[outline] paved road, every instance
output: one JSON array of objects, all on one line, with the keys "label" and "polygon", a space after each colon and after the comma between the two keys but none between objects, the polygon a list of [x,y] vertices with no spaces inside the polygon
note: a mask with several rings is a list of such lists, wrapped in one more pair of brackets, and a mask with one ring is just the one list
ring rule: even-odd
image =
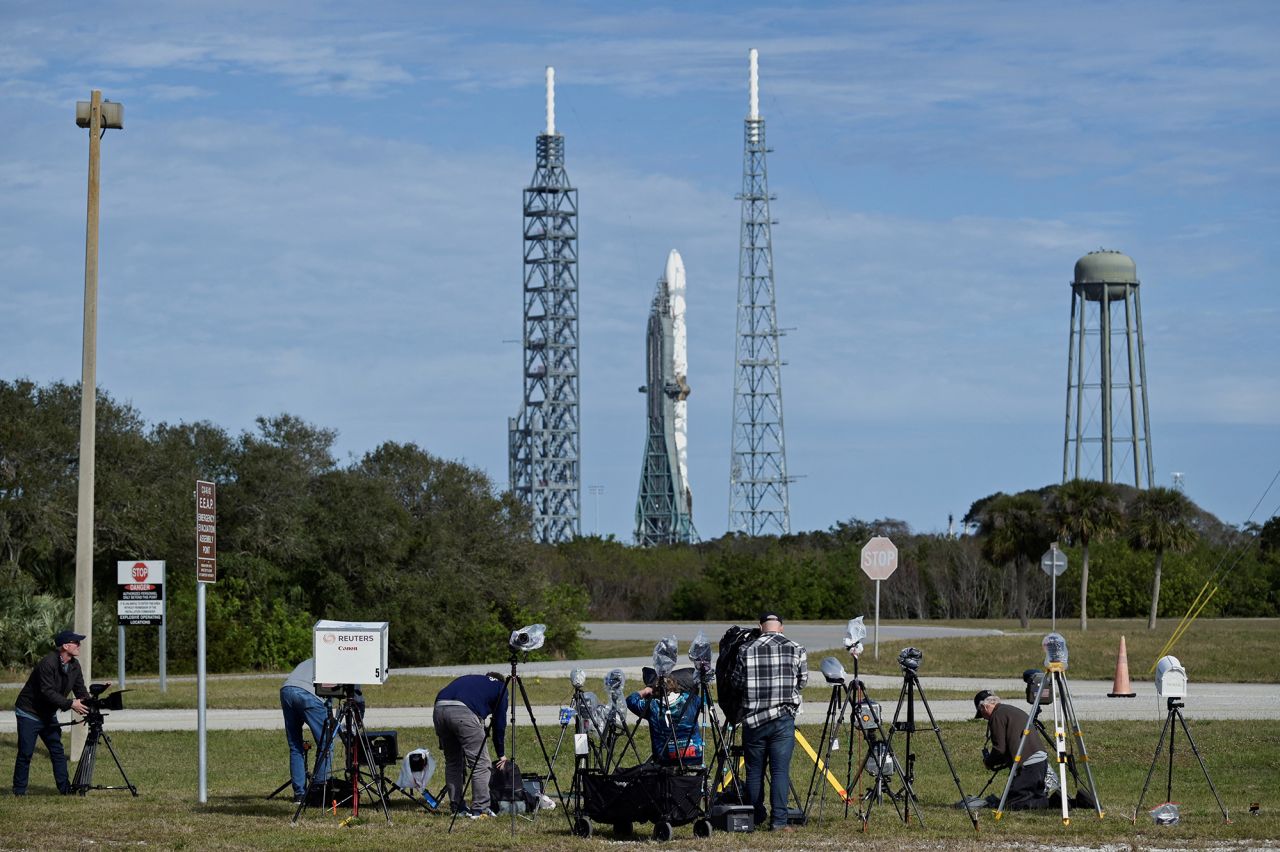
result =
[{"label": "paved road", "polygon": [[[1183,714],[1189,719],[1280,719],[1280,684],[1227,684],[1193,683]],[[1134,684],[1138,697],[1131,699],[1109,699],[1110,681],[1069,681],[1075,708],[1083,728],[1092,720],[1132,719],[1162,722],[1166,710],[1156,697],[1152,683]],[[176,710],[127,710],[110,713],[110,730],[196,730],[195,709]],[[632,684],[638,680],[641,667],[651,662],[646,658],[627,658],[618,660],[528,664],[520,669],[524,673],[567,678],[570,668],[579,665],[585,669],[597,692],[604,693],[597,679],[612,668],[622,668]],[[282,729],[282,717],[278,708],[247,710],[208,710],[209,730]],[[371,729],[431,726],[431,707],[377,707],[376,686],[368,691],[370,704],[366,719]],[[944,690],[975,691],[990,687],[1021,706],[1024,686],[1020,679],[933,678],[921,678],[925,695]],[[819,672],[813,670],[801,720],[802,724],[822,724],[831,692]],[[902,684],[900,677],[870,676],[864,678],[872,698],[882,703],[884,715],[891,718]],[[973,717],[973,705],[970,699],[929,699],[930,707],[939,721],[964,720]],[[558,706],[534,706],[537,723],[545,728],[557,727]],[[427,668],[414,670],[415,674],[449,674],[468,667],[483,672],[492,666]],[[0,732],[12,733],[16,728],[13,714],[5,713],[0,716]],[[522,711],[517,721],[527,720]]]},{"label": "paved road", "polygon": [[[1280,719],[1280,684],[1222,684],[1193,682],[1183,715],[1190,719]],[[1150,683],[1135,683],[1136,699],[1109,699],[1110,681],[1069,681],[1077,715],[1084,728],[1090,720],[1134,719],[1161,722],[1166,714]],[[676,635],[684,652],[700,627],[715,643],[730,624],[699,624],[675,622],[618,623],[594,622],[583,625],[588,639],[657,641],[657,636]],[[575,661],[557,661],[520,664],[521,674],[566,679],[573,668],[583,668],[589,677],[588,688],[604,693],[598,679],[615,667],[624,670],[631,685],[638,682],[642,667],[652,664],[649,656]],[[111,713],[111,730],[196,730],[196,710],[128,710]],[[1025,686],[1020,679],[921,677],[925,695],[945,690],[973,692],[986,688],[1020,703]],[[207,720],[210,730],[282,729],[281,711],[271,708],[252,710],[208,710]],[[431,707],[377,707],[376,687],[370,687],[367,723],[372,728],[431,727]],[[950,636],[1001,635],[999,630],[940,627],[925,624],[881,626],[881,643],[894,648],[899,641]],[[787,635],[815,650],[840,646],[846,622],[788,624]],[[801,723],[822,724],[831,692],[818,670],[811,671]],[[864,676],[871,696],[882,703],[886,717],[891,717],[903,682],[898,676]],[[494,670],[494,663],[483,664],[400,668],[393,675],[453,676]],[[929,704],[937,720],[948,721],[973,718],[972,700],[930,699]],[[558,706],[535,706],[534,711],[539,726],[557,726]],[[0,715],[0,732],[11,733],[16,730],[15,717],[7,712]],[[280,679],[279,674],[236,676]],[[147,682],[155,679],[135,679],[129,683]],[[170,681],[191,680],[174,676]]]}]

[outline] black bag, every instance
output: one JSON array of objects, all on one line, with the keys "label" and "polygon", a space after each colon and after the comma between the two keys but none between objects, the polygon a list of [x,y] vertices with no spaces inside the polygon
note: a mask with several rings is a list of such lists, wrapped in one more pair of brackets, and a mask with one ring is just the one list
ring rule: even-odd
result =
[{"label": "black bag", "polygon": [[[540,790],[540,776],[532,775],[526,776],[513,761],[509,761],[501,770],[495,766],[491,771],[489,785],[492,810],[498,811],[501,802],[515,803],[517,812],[527,812],[536,809],[539,801],[538,794],[533,790]],[[515,783],[513,787],[513,772]]]},{"label": "black bag", "polygon": [[717,701],[728,723],[738,724],[741,719],[745,696],[732,685],[731,673],[743,648],[762,634],[759,628],[746,628],[732,625],[725,633],[719,642],[719,653],[715,666],[717,689]]}]

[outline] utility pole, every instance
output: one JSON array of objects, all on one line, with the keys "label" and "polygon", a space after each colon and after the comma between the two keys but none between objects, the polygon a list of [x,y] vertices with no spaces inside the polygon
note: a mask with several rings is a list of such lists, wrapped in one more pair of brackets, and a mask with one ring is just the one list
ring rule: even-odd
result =
[{"label": "utility pole", "polygon": [[[92,90],[90,101],[76,103],[76,124],[89,129],[89,151],[86,232],[80,434],[78,469],[79,475],[78,490],[74,619],[76,632],[85,635],[81,647],[80,663],[86,684],[91,681],[92,651],[96,391],[96,341],[97,319],[100,148],[101,138],[106,129],[123,129],[123,109],[121,103],[103,103],[100,90]],[[85,738],[84,728],[76,725],[73,729],[71,757],[77,760]]]}]

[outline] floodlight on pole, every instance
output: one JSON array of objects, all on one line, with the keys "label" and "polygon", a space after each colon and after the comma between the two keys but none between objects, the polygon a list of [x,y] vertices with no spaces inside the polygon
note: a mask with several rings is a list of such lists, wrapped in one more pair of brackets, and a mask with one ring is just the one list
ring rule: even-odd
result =
[{"label": "floodlight on pole", "polygon": [[[96,400],[96,356],[100,163],[100,140],[106,129],[123,129],[123,109],[122,104],[102,101],[101,90],[92,90],[90,101],[76,103],[76,126],[89,129],[89,162],[88,166],[82,360],[81,402],[75,572],[74,629],[82,635],[80,663],[85,681],[91,681],[92,657],[92,633]],[[78,755],[85,739],[84,729],[76,726],[73,730],[71,755]]]}]

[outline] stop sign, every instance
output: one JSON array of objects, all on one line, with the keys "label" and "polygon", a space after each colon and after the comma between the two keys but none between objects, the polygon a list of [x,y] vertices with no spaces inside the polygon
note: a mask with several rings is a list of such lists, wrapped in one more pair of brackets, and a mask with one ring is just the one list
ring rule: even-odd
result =
[{"label": "stop sign", "polygon": [[861,550],[861,568],[870,579],[877,580],[884,580],[889,578],[898,566],[898,552],[896,547],[887,537],[875,536]]},{"label": "stop sign", "polygon": [[145,562],[136,562],[132,568],[132,576],[135,582],[142,583],[148,578],[148,567]]}]

